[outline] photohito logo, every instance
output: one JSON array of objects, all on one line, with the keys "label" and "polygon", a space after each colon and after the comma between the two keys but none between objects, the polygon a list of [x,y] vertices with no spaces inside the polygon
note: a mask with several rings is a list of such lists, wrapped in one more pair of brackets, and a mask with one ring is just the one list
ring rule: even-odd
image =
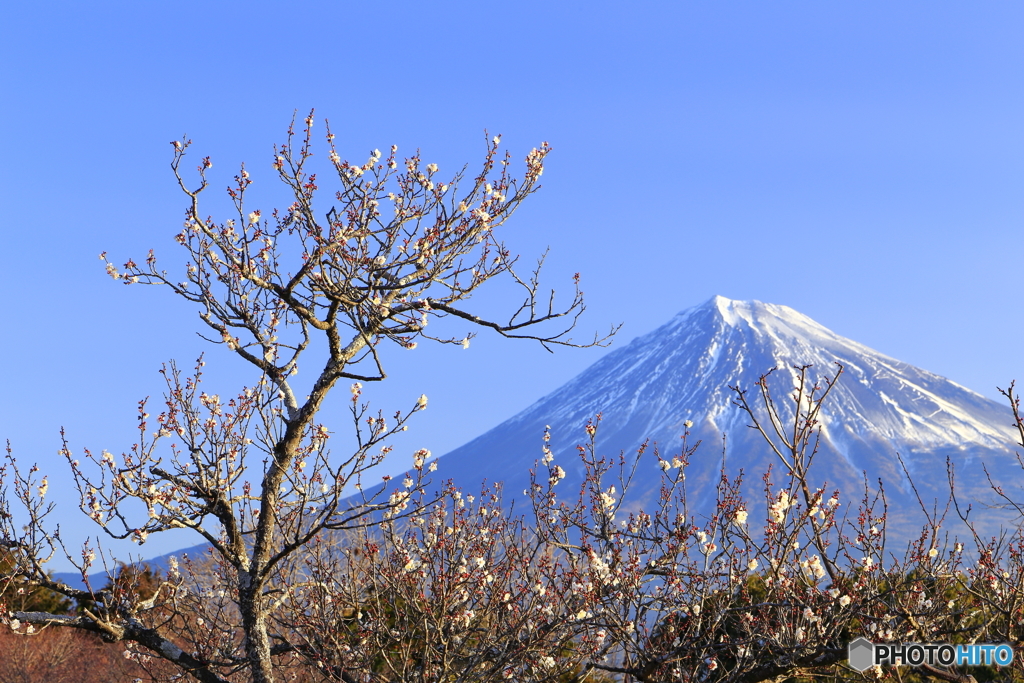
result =
[{"label": "photohito logo", "polygon": [[917,666],[924,664],[935,665],[947,667],[952,665],[965,666],[995,665],[1001,667],[1009,665],[1013,659],[1013,648],[1008,644],[975,644],[967,645],[910,643],[906,644],[874,644],[862,636],[848,644],[848,660],[851,667],[859,672],[875,666],[887,665],[892,666],[902,665]]}]

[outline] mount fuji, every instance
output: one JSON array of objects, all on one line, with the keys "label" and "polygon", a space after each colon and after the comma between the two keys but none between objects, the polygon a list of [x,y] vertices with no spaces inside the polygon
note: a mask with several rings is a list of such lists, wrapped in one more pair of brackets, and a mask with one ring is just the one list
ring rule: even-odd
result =
[{"label": "mount fuji", "polygon": [[[680,313],[663,326],[610,353],[569,382],[495,428],[440,458],[436,478],[451,479],[471,494],[485,482],[503,482],[505,504],[517,499],[530,485],[530,471],[541,457],[545,428],[550,426],[553,461],[567,471],[559,494],[574,496],[585,477],[576,446],[587,442],[586,423],[602,414],[596,438],[599,455],[631,455],[646,440],[656,443],[667,460],[680,452],[687,421],[691,422],[687,444],[701,442],[685,473],[690,509],[712,511],[722,464],[731,477],[742,469],[746,476],[745,492],[753,512],[764,511],[760,475],[773,465],[775,482],[781,482],[782,468],[759,434],[747,427],[751,419],[733,403],[736,396],[729,386],[751,389],[769,369],[778,368],[769,381],[779,405],[793,389],[797,366],[811,365],[811,377],[835,376],[838,361],[845,369],[822,408],[820,449],[812,464],[810,485],[838,489],[848,510],[854,509],[866,486],[884,482],[889,508],[889,538],[903,543],[917,535],[923,522],[917,497],[896,455],[900,454],[925,505],[943,504],[948,497],[947,456],[955,468],[957,498],[974,506],[970,519],[983,535],[998,533],[999,527],[1020,522],[1015,513],[1001,509],[981,466],[985,462],[994,482],[1024,501],[1024,474],[1013,452],[1016,432],[1009,408],[939,376],[894,359],[834,333],[789,307],[752,301],[736,301],[717,296],[704,304]],[[662,474],[650,454],[642,458],[624,503],[629,508],[649,506],[657,500]],[[957,534],[966,531],[952,513],[943,528]],[[81,586],[79,574],[57,574],[70,585]],[[175,552],[201,556],[207,546],[201,545]],[[148,560],[163,569],[170,555]],[[104,585],[105,577],[96,575],[95,586]]]},{"label": "mount fuji", "polygon": [[[979,521],[981,531],[993,531],[1014,518],[1001,511],[981,463],[1010,493],[1024,477],[1014,454],[1014,422],[1009,408],[942,377],[897,360],[838,335],[789,307],[752,301],[736,301],[717,296],[704,304],[680,313],[663,326],[610,353],[569,382],[500,425],[440,458],[438,475],[451,478],[471,492],[484,482],[504,481],[506,503],[529,487],[529,470],[541,456],[545,428],[550,425],[554,461],[567,471],[563,495],[577,489],[585,474],[575,447],[587,441],[586,422],[602,414],[596,440],[599,455],[631,454],[646,440],[656,443],[667,460],[680,451],[686,422],[692,422],[687,443],[703,440],[686,471],[688,496],[710,512],[723,462],[730,476],[743,469],[747,479],[746,494],[756,502],[761,495],[761,475],[773,464],[775,481],[780,481],[782,467],[760,435],[748,427],[751,418],[733,403],[736,395],[729,386],[751,389],[749,401],[760,400],[755,382],[772,368],[778,368],[768,380],[777,403],[789,405],[799,366],[811,365],[810,378],[836,375],[838,361],[845,370],[821,409],[821,444],[811,469],[812,485],[839,489],[848,506],[861,498],[866,482],[874,489],[882,480],[889,505],[890,528],[903,540],[917,533],[905,522],[924,521],[911,482],[929,508],[948,499],[947,456],[955,469],[957,498],[975,506],[970,519]],[[645,456],[631,485],[633,500],[646,503],[656,500],[661,480],[655,458]],[[905,464],[910,480],[899,462],[897,452]]]}]

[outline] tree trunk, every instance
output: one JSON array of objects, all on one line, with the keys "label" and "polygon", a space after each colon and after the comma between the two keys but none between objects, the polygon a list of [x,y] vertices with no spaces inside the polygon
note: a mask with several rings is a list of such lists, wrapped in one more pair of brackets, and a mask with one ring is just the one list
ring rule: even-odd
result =
[{"label": "tree trunk", "polygon": [[250,664],[252,683],[273,683],[274,677],[269,638],[266,621],[265,600],[259,585],[253,585],[252,573],[240,571],[239,604],[246,641],[246,654]]}]

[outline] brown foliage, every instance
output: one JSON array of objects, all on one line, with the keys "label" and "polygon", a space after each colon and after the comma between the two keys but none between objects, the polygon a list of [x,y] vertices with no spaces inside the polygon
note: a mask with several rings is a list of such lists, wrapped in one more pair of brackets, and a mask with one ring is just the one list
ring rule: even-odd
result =
[{"label": "brown foliage", "polygon": [[30,635],[16,634],[5,628],[0,631],[0,683],[126,683],[139,678],[149,680],[149,675],[141,666],[124,658],[124,645],[105,643],[97,636],[70,629],[52,627]]}]

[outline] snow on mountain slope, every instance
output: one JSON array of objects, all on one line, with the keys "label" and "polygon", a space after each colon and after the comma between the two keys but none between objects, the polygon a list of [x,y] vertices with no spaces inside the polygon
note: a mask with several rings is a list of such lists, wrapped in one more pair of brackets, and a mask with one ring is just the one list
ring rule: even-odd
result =
[{"label": "snow on mountain slope", "polygon": [[[483,480],[504,480],[510,497],[517,496],[528,481],[528,471],[540,455],[545,425],[552,426],[552,447],[560,464],[570,472],[569,483],[583,476],[574,448],[585,440],[584,424],[601,413],[598,446],[605,455],[632,451],[646,439],[656,441],[667,455],[678,450],[685,420],[693,421],[692,438],[704,439],[687,475],[691,487],[702,487],[705,501],[712,494],[724,449],[729,469],[744,468],[753,481],[774,459],[749,425],[750,419],[733,404],[732,385],[751,390],[750,399],[756,398],[756,380],[776,366],[771,385],[780,404],[792,404],[781,398],[791,392],[797,372],[792,366],[812,365],[811,376],[834,375],[839,361],[845,369],[823,410],[822,454],[815,464],[822,484],[837,485],[853,497],[862,486],[865,472],[871,482],[880,477],[909,499],[896,501],[900,506],[915,505],[895,453],[900,453],[927,500],[946,495],[946,457],[950,456],[957,470],[958,490],[982,500],[992,499],[978,462],[987,462],[1012,481],[1019,481],[1022,473],[1013,457],[1012,419],[1007,408],[942,377],[907,364],[838,335],[789,307],[752,301],[736,301],[717,296],[702,305],[680,313],[658,329],[609,354],[562,387],[490,431],[440,459],[440,474],[473,489]],[[659,475],[652,459],[635,487],[657,488]]]}]

